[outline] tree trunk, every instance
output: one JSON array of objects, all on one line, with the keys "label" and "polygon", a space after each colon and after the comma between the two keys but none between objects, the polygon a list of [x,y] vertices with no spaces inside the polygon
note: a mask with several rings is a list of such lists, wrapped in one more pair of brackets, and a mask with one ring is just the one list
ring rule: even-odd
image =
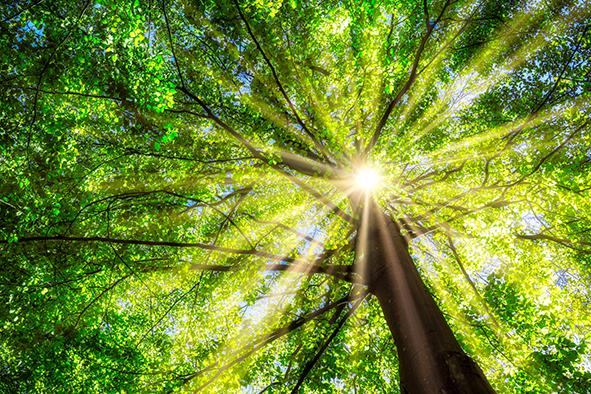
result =
[{"label": "tree trunk", "polygon": [[357,263],[362,273],[368,280],[370,292],[378,299],[396,345],[398,354],[401,392],[411,394],[427,393],[432,394],[495,393],[478,365],[463,351],[437,305],[422,281],[409,253],[407,243],[401,234],[399,227],[386,216],[370,198],[366,198],[366,202],[363,208],[358,244],[361,259]]}]

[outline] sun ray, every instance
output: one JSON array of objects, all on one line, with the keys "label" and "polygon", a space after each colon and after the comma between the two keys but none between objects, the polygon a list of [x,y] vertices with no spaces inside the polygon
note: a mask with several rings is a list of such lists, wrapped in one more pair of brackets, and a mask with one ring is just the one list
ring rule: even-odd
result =
[{"label": "sun ray", "polygon": [[[436,165],[441,165],[450,164],[467,160],[478,160],[489,155],[493,155],[499,152],[502,147],[497,144],[493,144],[487,147],[485,145],[513,134],[517,130],[523,131],[546,125],[550,121],[555,123],[562,118],[568,118],[571,111],[579,111],[586,114],[591,108],[587,100],[579,98],[562,104],[559,109],[551,107],[541,111],[535,116],[527,116],[522,118],[457,141],[451,143],[445,147],[429,153],[427,156],[430,162]],[[542,148],[548,142],[535,142]],[[478,149],[478,155],[474,154],[476,149]]]},{"label": "sun ray", "polygon": [[[558,35],[564,33],[575,21],[584,19],[589,14],[589,10],[583,10],[569,14],[559,26],[542,25],[537,28],[536,33],[524,39],[520,38],[518,47],[512,48],[519,35],[514,32],[522,26],[530,26],[527,22],[540,17],[545,8],[535,9],[524,12],[522,16],[514,19],[498,36],[510,38],[499,38],[490,42],[483,50],[479,51],[478,56],[445,86],[439,89],[439,97],[422,116],[408,127],[414,131],[409,141],[412,144],[471,104],[490,88],[511,77],[511,72],[517,69],[552,42],[546,38],[548,34]],[[401,116],[406,118],[415,107],[410,99]],[[493,55],[498,56],[508,50],[513,54],[509,56],[505,56],[502,62],[498,63]],[[420,97],[428,85],[426,77],[422,86],[419,82],[418,97]]]},{"label": "sun ray", "polygon": [[[246,319],[239,323],[235,331],[210,359],[209,364],[215,364],[223,360],[225,355],[229,354],[243,347],[259,335],[260,328],[272,326],[284,313],[286,309],[290,307],[290,303],[299,295],[301,281],[309,272],[290,268],[275,275],[260,274],[264,280],[270,279],[269,285],[265,295],[286,293],[278,302],[269,301],[267,297],[262,298],[247,308],[253,308]],[[317,258],[317,248],[307,240],[303,245],[299,242],[285,255],[291,255],[295,252],[299,258],[312,259]],[[232,299],[223,299],[224,303],[236,303],[246,294],[252,292],[259,281],[249,281],[250,285],[242,288],[240,295],[231,296]],[[318,223],[329,218],[329,209],[322,205],[320,210],[312,213]],[[279,213],[275,215],[274,220],[284,219],[285,213]],[[301,218],[301,214],[290,211],[288,216]],[[220,310],[218,320],[225,313]],[[306,206],[302,204],[302,210],[306,210]],[[307,234],[313,237],[313,232]],[[209,372],[215,374],[215,369]],[[238,271],[235,275],[241,275]]]}]

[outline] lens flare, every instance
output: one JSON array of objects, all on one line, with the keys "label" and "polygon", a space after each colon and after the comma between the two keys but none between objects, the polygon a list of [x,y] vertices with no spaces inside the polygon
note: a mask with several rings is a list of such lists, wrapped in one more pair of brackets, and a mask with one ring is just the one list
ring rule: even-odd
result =
[{"label": "lens flare", "polygon": [[355,188],[362,191],[366,192],[370,192],[376,190],[380,186],[381,182],[381,177],[378,171],[370,167],[361,167],[355,171],[354,176],[354,180]]}]

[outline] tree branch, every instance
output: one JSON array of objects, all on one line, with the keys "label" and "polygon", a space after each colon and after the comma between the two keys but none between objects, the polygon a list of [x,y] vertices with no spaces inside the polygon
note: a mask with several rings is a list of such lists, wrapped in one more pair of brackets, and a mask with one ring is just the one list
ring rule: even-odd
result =
[{"label": "tree branch", "polygon": [[[402,98],[410,88],[414,82],[417,76],[417,69],[423,52],[434,28],[443,15],[451,0],[447,0],[437,18],[433,24],[427,22],[427,29],[420,42],[411,68],[409,77],[406,82],[394,98],[390,102],[383,115],[380,119],[368,144],[364,150],[364,154],[367,155],[376,144],[387,121],[394,107],[400,102]],[[424,11],[426,13],[426,5]],[[426,16],[428,17],[428,12]]]},{"label": "tree branch", "polygon": [[266,252],[252,249],[238,249],[218,246],[197,242],[189,243],[170,241],[157,241],[130,239],[121,239],[95,236],[91,237],[67,236],[58,235],[56,236],[33,236],[20,238],[15,242],[10,242],[7,240],[0,240],[0,244],[15,244],[46,241],[83,242],[94,242],[110,244],[136,245],[169,247],[184,248],[195,248],[232,254],[256,256],[271,260],[272,261],[292,263],[296,262],[301,263],[310,263],[306,260],[287,256],[281,256]]},{"label": "tree branch", "polygon": [[[349,295],[334,302],[330,303],[319,309],[309,313],[299,318],[252,342],[243,348],[233,353],[234,356],[240,353],[245,349],[249,349],[247,351],[226,364],[220,366],[215,375],[194,391],[201,391],[215,380],[222,373],[238,363],[244,360],[263,347],[272,342],[299,328],[305,324],[321,316],[325,313],[343,304],[356,300],[361,297],[360,295],[350,298]],[[201,370],[191,374],[180,377],[185,384],[196,377],[210,370],[214,370],[219,363],[216,362]]]},{"label": "tree branch", "polygon": [[361,297],[354,303],[340,320],[337,325],[333,331],[328,337],[312,359],[306,364],[296,384],[290,393],[297,394],[309,373],[313,368],[320,358],[325,352],[334,338],[337,336],[344,324],[348,319],[355,311],[358,307],[365,296]]},{"label": "tree branch", "polygon": [[297,121],[304,131],[312,141],[321,154],[327,159],[325,148],[316,137],[308,128],[301,118],[299,114],[280,81],[277,73],[269,58],[266,54],[253,32],[250,25],[244,15],[237,0],[233,0],[241,19],[244,23],[251,38],[254,42],[258,50],[261,54],[265,62],[270,69],[274,80],[283,97],[284,98]]}]

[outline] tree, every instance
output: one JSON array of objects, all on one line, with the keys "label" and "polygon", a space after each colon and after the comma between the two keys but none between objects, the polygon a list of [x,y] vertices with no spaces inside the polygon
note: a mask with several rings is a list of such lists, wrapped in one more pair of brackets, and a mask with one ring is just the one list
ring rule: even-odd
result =
[{"label": "tree", "polygon": [[591,281],[591,198],[589,102],[591,65],[590,4],[586,1],[503,2],[446,0],[365,2],[311,1],[90,1],[10,2],[1,9],[0,209],[2,390],[7,392],[92,391],[321,392],[588,392],[591,386],[589,292]]}]

